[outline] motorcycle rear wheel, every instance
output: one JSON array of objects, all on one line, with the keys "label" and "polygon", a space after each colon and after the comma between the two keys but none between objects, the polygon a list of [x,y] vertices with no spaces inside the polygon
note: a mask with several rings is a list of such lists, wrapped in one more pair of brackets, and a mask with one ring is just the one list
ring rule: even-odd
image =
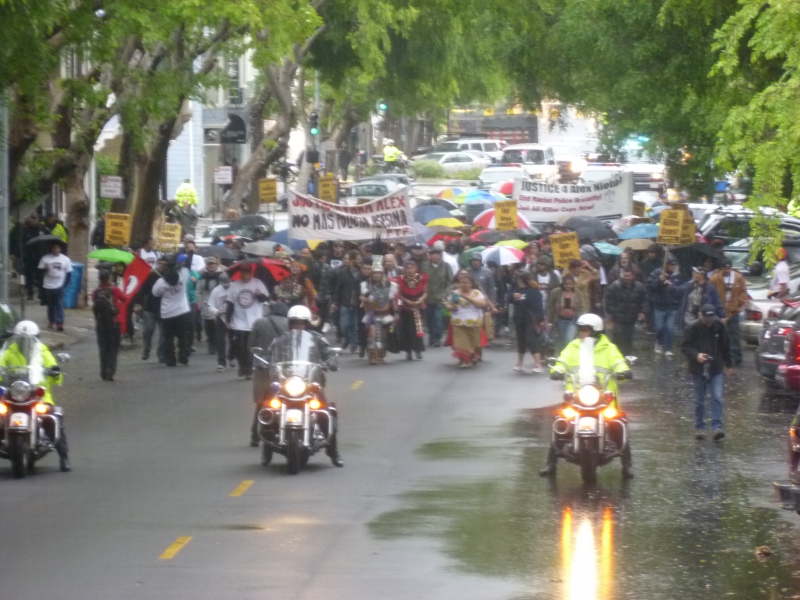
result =
[{"label": "motorcycle rear wheel", "polygon": [[290,475],[294,475],[298,474],[301,466],[303,450],[301,439],[302,432],[298,430],[289,430],[286,434],[286,443],[287,449],[286,453],[287,463],[287,470]]},{"label": "motorcycle rear wheel", "polygon": [[405,167],[406,173],[406,174],[409,180],[413,182],[414,181],[416,181],[418,175],[416,170],[414,166],[409,165]]},{"label": "motorcycle rear wheel", "polygon": [[9,453],[12,465],[12,471],[13,477],[17,479],[25,477],[31,466],[29,444],[27,434],[21,434],[17,433],[12,435],[9,441]]},{"label": "motorcycle rear wheel", "polygon": [[585,438],[580,440],[579,450],[578,454],[582,481],[586,484],[596,484],[596,477],[598,453],[598,440],[595,438]]}]

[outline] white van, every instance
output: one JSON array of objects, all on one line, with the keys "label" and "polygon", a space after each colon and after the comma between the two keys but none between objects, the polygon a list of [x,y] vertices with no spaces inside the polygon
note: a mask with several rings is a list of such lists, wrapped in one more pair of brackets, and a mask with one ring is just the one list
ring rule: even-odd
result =
[{"label": "white van", "polygon": [[437,144],[431,152],[432,153],[463,152],[467,150],[473,150],[480,151],[491,157],[493,162],[499,162],[502,156],[502,150],[500,145],[497,140],[485,139],[481,138],[469,139],[463,139],[444,141]]},{"label": "white van", "polygon": [[548,183],[557,183],[559,178],[559,171],[552,148],[546,145],[538,144],[519,144],[509,146],[504,149],[501,161],[504,165],[517,164],[522,166],[528,178],[535,180],[542,180]]}]

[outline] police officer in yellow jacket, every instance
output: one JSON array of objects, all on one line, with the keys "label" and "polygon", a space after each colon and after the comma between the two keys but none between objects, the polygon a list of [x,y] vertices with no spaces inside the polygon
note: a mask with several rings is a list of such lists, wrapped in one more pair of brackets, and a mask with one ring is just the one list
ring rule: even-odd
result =
[{"label": "police officer in yellow jacket", "polygon": [[402,151],[396,147],[392,139],[387,139],[383,150],[384,158],[384,163],[395,163],[402,155]]},{"label": "police officer in yellow jacket", "polygon": [[175,200],[178,206],[183,209],[186,209],[190,207],[196,207],[198,203],[198,197],[196,191],[188,178],[177,188],[175,195]]},{"label": "police officer in yellow jacket", "polygon": [[[30,367],[32,373],[41,369],[48,372],[42,375],[42,381],[29,381],[34,385],[42,385],[46,390],[41,402],[54,405],[51,389],[51,385],[60,385],[63,381],[63,375],[58,373],[59,365],[49,348],[38,339],[39,331],[39,326],[35,322],[25,320],[18,323],[15,327],[14,334],[3,346],[0,357],[0,367],[7,369],[12,369],[16,367]],[[70,471],[71,467],[69,462],[67,440],[63,425],[63,420],[59,418],[60,435],[55,447],[60,459],[60,467],[62,471]],[[42,423],[50,439],[55,439],[52,421],[48,419]]]},{"label": "police officer in yellow jacket", "polygon": [[[588,313],[581,316],[576,323],[578,332],[578,337],[566,346],[551,369],[551,377],[561,379],[568,369],[577,369],[581,363],[581,351],[585,344],[584,340],[590,337],[594,339],[593,352],[593,366],[604,369],[615,375],[623,375],[619,378],[631,378],[630,366],[625,358],[603,332],[604,328],[603,319],[597,315]],[[551,446],[545,468],[540,471],[540,476],[548,476],[555,473],[557,457],[555,450]],[[629,447],[622,457],[623,476],[627,478],[633,477],[631,457]],[[614,393],[615,399],[612,405],[619,411],[618,391],[616,380],[610,377],[606,384],[606,390]],[[572,391],[572,384],[568,381],[566,385],[567,391]],[[616,432],[610,431],[611,436]],[[620,439],[617,444],[622,444]]]}]

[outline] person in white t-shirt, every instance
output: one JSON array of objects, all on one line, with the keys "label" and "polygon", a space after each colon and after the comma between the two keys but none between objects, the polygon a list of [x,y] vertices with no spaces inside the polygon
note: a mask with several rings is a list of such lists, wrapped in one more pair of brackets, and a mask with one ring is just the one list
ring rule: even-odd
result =
[{"label": "person in white t-shirt", "polygon": [[779,247],[777,254],[778,263],[774,266],[773,276],[770,283],[768,297],[773,298],[783,298],[789,294],[790,272],[786,259],[787,255],[785,249]]},{"label": "person in white t-shirt", "polygon": [[205,261],[203,257],[196,254],[197,250],[194,237],[188,233],[183,239],[185,253],[188,261],[190,261],[190,265],[189,265],[191,270],[200,273],[205,269]]},{"label": "person in white t-shirt", "polygon": [[63,247],[61,242],[56,242],[51,245],[51,252],[41,258],[37,268],[43,272],[41,296],[43,303],[47,305],[48,327],[63,332],[64,314],[64,291],[70,279],[72,268],[70,259],[62,254]]},{"label": "person in white t-shirt", "polygon": [[159,253],[155,249],[155,243],[153,238],[148,238],[144,245],[139,251],[139,255],[151,268],[155,268],[157,262],[159,257]]},{"label": "person in white t-shirt", "polygon": [[233,332],[233,341],[238,364],[238,375],[250,380],[252,371],[252,357],[250,353],[249,338],[253,323],[262,316],[261,303],[269,300],[269,293],[263,282],[252,277],[252,265],[244,265],[240,270],[240,279],[231,283],[226,300],[228,328]]},{"label": "person in white t-shirt", "polygon": [[177,362],[188,367],[192,334],[191,314],[187,291],[187,285],[189,278],[189,271],[184,267],[176,267],[173,260],[170,264],[166,273],[153,285],[152,292],[153,296],[161,298],[160,310],[161,320],[161,334],[164,339],[164,362],[169,367],[176,367],[175,344],[175,338],[178,337],[178,353]]}]

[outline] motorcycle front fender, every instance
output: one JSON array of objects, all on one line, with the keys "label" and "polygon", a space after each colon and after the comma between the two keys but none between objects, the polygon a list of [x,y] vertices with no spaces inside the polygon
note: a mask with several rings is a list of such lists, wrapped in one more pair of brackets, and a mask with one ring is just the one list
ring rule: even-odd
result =
[{"label": "motorcycle front fender", "polygon": [[7,428],[9,431],[24,432],[30,432],[31,428],[31,419],[29,414],[21,412],[17,412],[12,414],[9,418]]}]

